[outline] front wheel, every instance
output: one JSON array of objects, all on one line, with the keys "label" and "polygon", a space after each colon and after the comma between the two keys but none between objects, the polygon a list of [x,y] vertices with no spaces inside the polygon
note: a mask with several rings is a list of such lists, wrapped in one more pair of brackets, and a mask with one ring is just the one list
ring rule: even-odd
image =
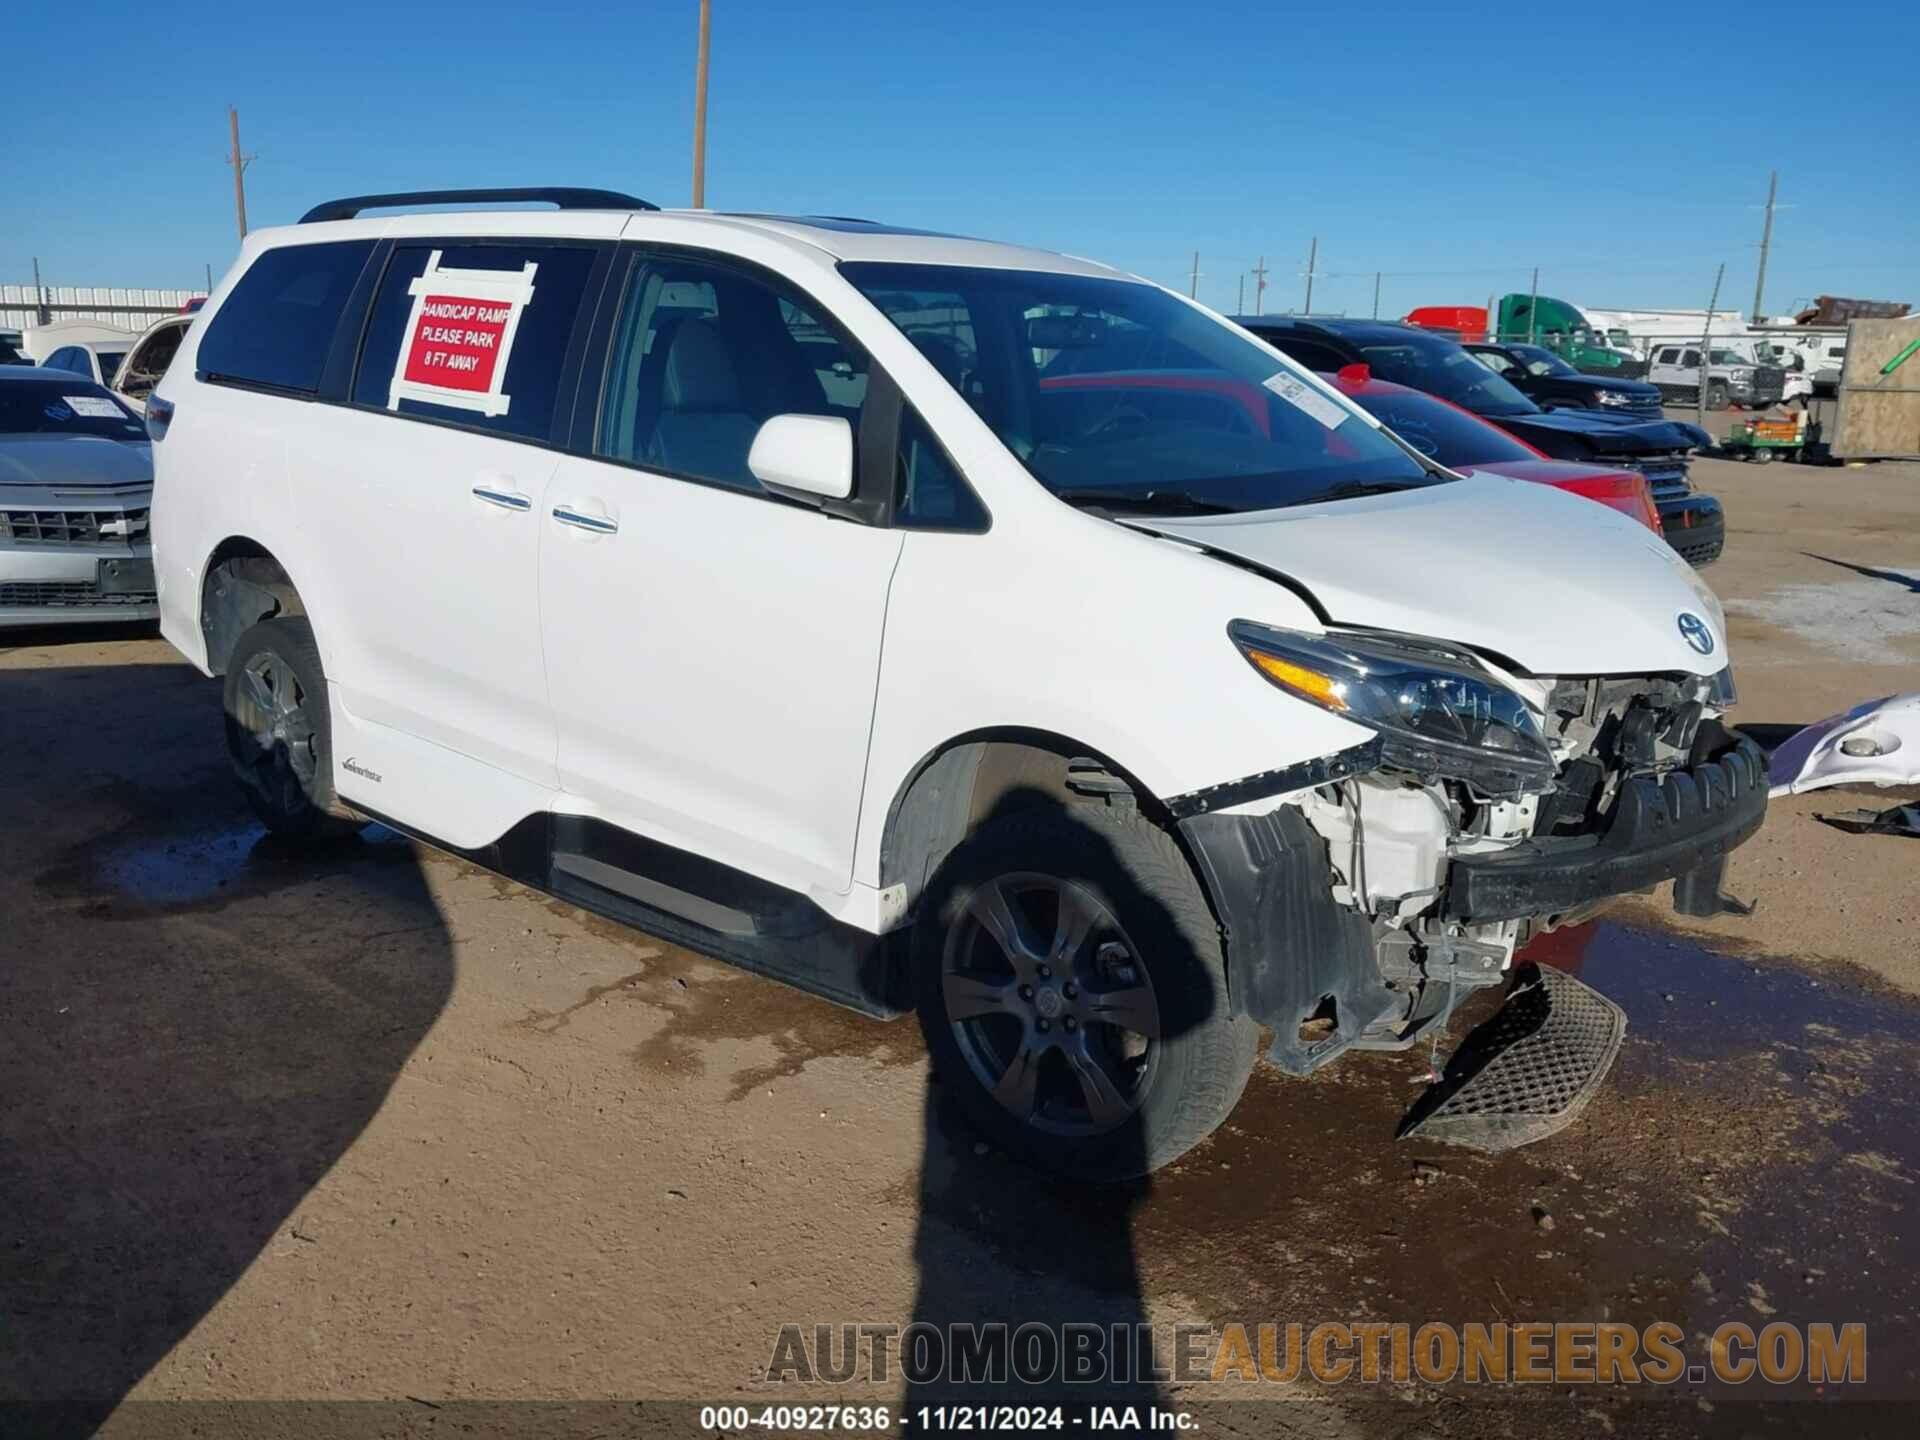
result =
[{"label": "front wheel", "polygon": [[1171,837],[1136,814],[1089,807],[1024,811],[991,823],[950,855],[922,901],[913,944],[919,1017],[936,1070],[978,1128],[1028,1163],[1078,1179],[1105,1182],[1142,1176],[1185,1153],[1222,1123],[1240,1097],[1254,1062],[1259,1030],[1250,1018],[1229,1014],[1221,934],[1190,866]]},{"label": "front wheel", "polygon": [[1727,386],[1720,382],[1714,382],[1709,385],[1705,402],[1707,410],[1720,411],[1727,409],[1730,403],[1730,394]]},{"label": "front wheel", "polygon": [[330,714],[324,671],[309,623],[303,617],[282,617],[259,622],[240,636],[226,668],[224,691],[227,746],[234,771],[255,814],[276,835],[305,840],[336,838],[362,828],[360,822],[347,818],[334,795],[330,742]]}]

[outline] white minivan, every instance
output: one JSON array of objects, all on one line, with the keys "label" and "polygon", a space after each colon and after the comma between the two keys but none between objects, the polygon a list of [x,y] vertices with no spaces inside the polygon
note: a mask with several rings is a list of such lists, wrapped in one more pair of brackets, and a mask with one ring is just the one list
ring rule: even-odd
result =
[{"label": "white minivan", "polygon": [[[1531,483],[1445,472],[1269,346],[1166,288],[1082,259],[857,220],[664,211],[609,192],[535,189],[368,197],[320,205],[298,226],[253,232],[149,403],[157,473],[153,529],[164,634],[225,689],[227,745],[248,797],[274,832],[317,838],[374,819],[586,907],[884,1018],[917,1008],[937,1072],[982,1129],[1027,1159],[1082,1178],[1134,1176],[1172,1160],[1219,1126],[1239,1097],[1258,1050],[1297,1075],[1355,1048],[1402,1048],[1441,1030],[1461,997],[1505,980],[1517,944],[1616,895],[1672,879],[1682,909],[1717,907],[1723,856],[1760,826],[1767,798],[1759,752],[1721,724],[1733,694],[1720,604],[1658,536],[1602,506]],[[475,210],[357,216],[451,202]],[[557,212],[477,208],[540,198]]]}]

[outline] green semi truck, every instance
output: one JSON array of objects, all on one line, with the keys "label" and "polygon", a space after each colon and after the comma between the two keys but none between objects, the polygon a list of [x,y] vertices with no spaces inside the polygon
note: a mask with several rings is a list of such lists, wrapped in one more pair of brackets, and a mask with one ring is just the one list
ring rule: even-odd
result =
[{"label": "green semi truck", "polygon": [[1498,302],[1494,327],[1498,341],[1535,343],[1552,349],[1576,368],[1586,373],[1622,378],[1644,378],[1647,363],[1610,344],[1606,333],[1594,326],[1576,306],[1553,297],[1520,293],[1503,296]]}]

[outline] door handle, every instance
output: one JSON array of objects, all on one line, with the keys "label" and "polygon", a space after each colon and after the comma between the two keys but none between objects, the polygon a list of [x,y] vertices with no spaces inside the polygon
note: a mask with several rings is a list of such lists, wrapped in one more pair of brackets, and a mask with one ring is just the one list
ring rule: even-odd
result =
[{"label": "door handle", "polygon": [[595,534],[606,535],[616,534],[619,528],[618,522],[609,517],[584,513],[565,504],[554,506],[552,512],[553,518],[560,523]]},{"label": "door handle", "polygon": [[523,493],[482,484],[473,486],[472,493],[476,498],[486,503],[515,512],[525,512],[531,510],[531,499]]}]

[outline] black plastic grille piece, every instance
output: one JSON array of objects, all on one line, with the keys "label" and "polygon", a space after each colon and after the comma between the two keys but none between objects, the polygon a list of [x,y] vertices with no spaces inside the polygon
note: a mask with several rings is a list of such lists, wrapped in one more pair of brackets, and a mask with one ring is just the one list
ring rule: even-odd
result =
[{"label": "black plastic grille piece", "polygon": [[1443,1077],[1409,1116],[1400,1133],[1485,1150],[1506,1150],[1544,1138],[1568,1126],[1592,1098],[1612,1066],[1624,1037],[1627,1018],[1615,1003],[1564,971],[1542,967],[1526,977],[1494,1016],[1473,1031],[1450,1062]]},{"label": "black plastic grille piece", "polygon": [[17,582],[0,584],[0,608],[21,607],[46,608],[88,608],[111,609],[151,605],[157,601],[153,591],[103,595],[92,582]]},{"label": "black plastic grille piece", "polygon": [[[146,507],[125,510],[0,509],[0,541],[20,545],[46,545],[66,548],[81,547],[125,550],[130,548],[136,536],[144,541],[148,514]],[[127,533],[102,533],[102,526],[125,521]]]}]

